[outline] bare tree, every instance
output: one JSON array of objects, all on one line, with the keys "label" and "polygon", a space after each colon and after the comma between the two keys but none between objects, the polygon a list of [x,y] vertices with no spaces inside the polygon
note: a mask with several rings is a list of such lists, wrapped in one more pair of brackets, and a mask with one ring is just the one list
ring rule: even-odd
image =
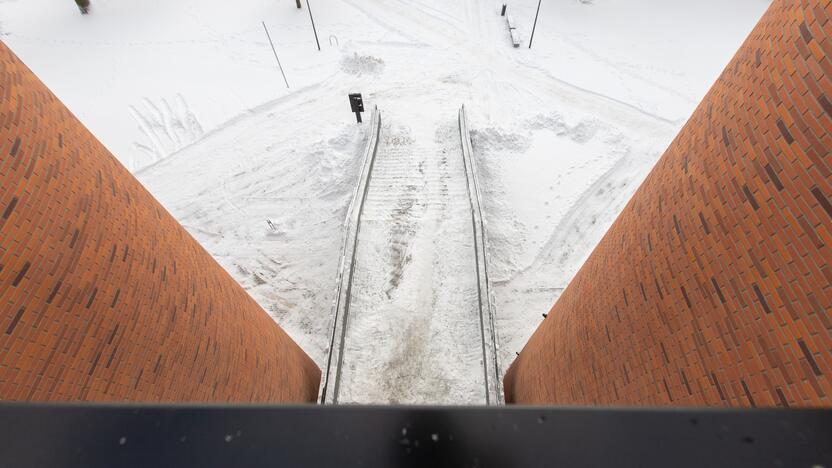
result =
[{"label": "bare tree", "polygon": [[90,4],[90,0],[75,0],[76,3],[80,10],[81,14],[88,14],[89,12]]}]

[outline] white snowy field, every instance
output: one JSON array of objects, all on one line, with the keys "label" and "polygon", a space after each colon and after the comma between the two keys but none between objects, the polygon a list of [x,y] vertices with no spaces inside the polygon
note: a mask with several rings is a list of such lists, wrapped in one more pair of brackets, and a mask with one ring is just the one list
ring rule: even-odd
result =
[{"label": "white snowy field", "polygon": [[[92,14],[82,17],[71,0],[0,0],[0,38],[10,46],[322,367],[325,361],[344,215],[357,180],[367,126],[356,125],[345,95],[362,91],[367,109],[376,103],[388,118],[414,135],[427,135],[454,119],[456,108],[466,103],[484,197],[490,267],[494,285],[501,366],[507,367],[673,137],[768,5],[769,0],[544,0],[531,50],[527,44],[538,1],[514,0],[508,6],[524,44],[513,49],[496,3],[489,0],[311,0],[322,51],[317,51],[306,5],[297,11],[294,0],[198,0],[161,1],[92,0]],[[466,375],[471,364],[449,355],[445,375]],[[285,85],[260,22],[267,24],[290,86]],[[373,361],[374,341],[351,344],[366,347],[367,367],[382,372],[382,356]],[[439,269],[427,279],[443,285],[455,273]],[[429,307],[414,293],[412,310]],[[365,387],[351,390],[370,394],[375,383],[369,378]],[[419,255],[418,243],[413,241],[410,255]],[[380,229],[378,242],[390,241]],[[419,107],[438,111],[414,113]]]}]

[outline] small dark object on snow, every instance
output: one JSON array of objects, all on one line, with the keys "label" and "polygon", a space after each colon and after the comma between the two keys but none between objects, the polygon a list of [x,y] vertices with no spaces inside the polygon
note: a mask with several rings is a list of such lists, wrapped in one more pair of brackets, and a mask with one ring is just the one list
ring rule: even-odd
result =
[{"label": "small dark object on snow", "polygon": [[501,16],[505,16],[506,13],[507,5],[508,4],[504,3],[502,5],[501,12]]},{"label": "small dark object on snow", "polygon": [[364,110],[362,95],[359,93],[350,93],[349,96],[351,111],[355,113],[358,124],[362,123],[361,114]]},{"label": "small dark object on snow", "polygon": [[81,14],[85,15],[89,13],[90,5],[90,1],[88,0],[75,0],[76,3],[80,10]]},{"label": "small dark object on snow", "polygon": [[547,318],[548,314],[547,313],[543,313],[542,315],[544,319]]}]

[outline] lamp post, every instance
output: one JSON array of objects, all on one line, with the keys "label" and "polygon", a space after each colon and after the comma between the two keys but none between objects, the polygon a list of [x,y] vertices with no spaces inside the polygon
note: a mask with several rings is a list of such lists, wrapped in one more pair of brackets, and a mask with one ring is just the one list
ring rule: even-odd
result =
[{"label": "lamp post", "polygon": [[272,49],[278,65],[282,75],[287,88],[290,88],[284,72],[278,56],[274,45],[267,28],[265,22],[262,22],[267,37]]},{"label": "lamp post", "polygon": [[309,14],[315,37],[317,46],[317,48],[320,52],[321,49],[316,30],[314,20],[312,15],[311,8],[309,0],[307,0],[307,7]]},{"label": "lamp post", "polygon": [[531,49],[533,39],[537,21],[538,19],[540,8],[542,1],[543,0],[539,0],[539,1],[535,17],[533,28],[530,37],[529,45],[529,49]]}]

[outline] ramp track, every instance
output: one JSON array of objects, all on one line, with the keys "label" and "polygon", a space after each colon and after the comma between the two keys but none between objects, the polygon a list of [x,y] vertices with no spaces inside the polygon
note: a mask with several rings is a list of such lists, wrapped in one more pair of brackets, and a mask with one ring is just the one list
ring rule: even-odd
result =
[{"label": "ramp track", "polygon": [[501,400],[496,361],[496,344],[488,285],[484,232],[470,142],[462,109],[456,123],[412,127],[402,124],[382,123],[379,113],[374,114],[372,132],[366,152],[364,168],[346,222],[342,262],[338,280],[330,353],[321,393],[321,403],[476,404],[498,404]]}]

